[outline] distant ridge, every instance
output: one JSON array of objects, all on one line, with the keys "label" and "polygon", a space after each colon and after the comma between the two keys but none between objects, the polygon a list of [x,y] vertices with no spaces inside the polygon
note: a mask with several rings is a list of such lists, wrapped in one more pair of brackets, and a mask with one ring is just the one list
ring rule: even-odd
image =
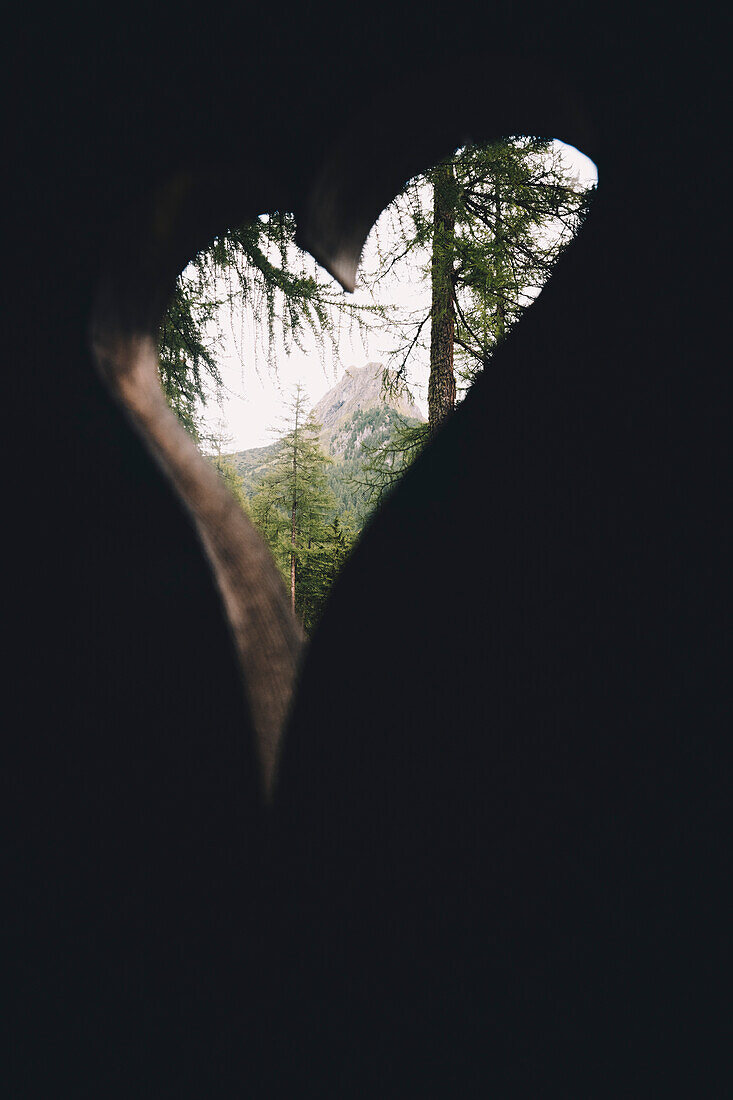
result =
[{"label": "distant ridge", "polygon": [[352,441],[352,433],[349,426],[353,421],[354,413],[375,409],[389,409],[410,420],[424,422],[425,418],[418,406],[405,395],[391,396],[386,400],[382,397],[382,380],[385,366],[378,362],[371,362],[362,367],[348,367],[335,386],[324,395],[313,409],[314,419],[323,426],[319,437],[323,451],[335,457],[342,457]]},{"label": "distant ridge", "polygon": [[[341,515],[350,511],[358,522],[362,523],[369,509],[364,489],[359,487],[366,446],[374,448],[387,441],[397,426],[425,423],[425,417],[419,407],[405,395],[383,398],[382,393],[383,364],[371,361],[363,367],[348,367],[338,382],[314,405],[313,413],[316,423],[320,424],[319,441],[321,449],[334,460],[328,471],[328,482],[338,501]],[[267,446],[247,449],[227,456],[242,479],[245,495],[252,496],[279,444],[275,442]]]}]

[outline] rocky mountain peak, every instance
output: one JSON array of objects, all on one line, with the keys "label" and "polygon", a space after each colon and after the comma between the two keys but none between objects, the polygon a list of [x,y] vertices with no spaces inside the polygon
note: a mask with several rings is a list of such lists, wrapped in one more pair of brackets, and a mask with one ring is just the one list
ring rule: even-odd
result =
[{"label": "rocky mountain peak", "polygon": [[[348,499],[348,507],[360,510],[364,501],[356,498],[351,482],[363,461],[365,447],[375,447],[388,440],[394,430],[405,423],[412,425],[426,422],[422,411],[405,395],[384,400],[382,393],[383,364],[371,361],[364,367],[348,367],[335,386],[325,394],[313,409],[315,422],[321,425],[319,441],[321,449],[335,461],[329,472],[332,485],[342,501]],[[228,456],[242,480],[245,493],[252,496],[279,444],[273,443],[267,446],[245,450]]]},{"label": "rocky mountain peak", "polygon": [[422,412],[407,395],[393,396],[385,400],[382,395],[383,363],[371,362],[362,367],[349,366],[337,383],[315,406],[313,411],[316,422],[321,424],[320,444],[327,453],[339,454],[342,449],[340,437],[344,435],[344,429],[357,413],[364,412],[374,408],[391,409],[405,418],[424,422],[425,418]]}]

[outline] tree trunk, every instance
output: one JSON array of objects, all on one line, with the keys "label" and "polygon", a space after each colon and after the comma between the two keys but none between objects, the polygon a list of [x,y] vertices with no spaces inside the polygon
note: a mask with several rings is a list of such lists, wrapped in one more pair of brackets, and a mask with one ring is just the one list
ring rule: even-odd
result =
[{"label": "tree trunk", "polygon": [[[298,437],[300,405],[298,402],[295,412],[295,424],[293,436],[293,491],[291,517],[291,576],[290,580],[291,596],[291,607],[294,615],[295,611],[296,560],[296,527],[297,493],[297,464],[299,435]],[[300,388],[298,388],[298,398],[300,398]]]},{"label": "tree trunk", "polygon": [[431,319],[430,370],[428,390],[429,431],[433,436],[442,423],[455,410],[456,386],[454,370],[454,342],[455,320],[453,299],[455,200],[455,178],[453,165],[449,162],[433,170],[433,232],[431,274],[432,290]]},{"label": "tree trunk", "polygon": [[293,501],[291,517],[291,576],[290,580],[291,598],[291,605],[293,613],[295,613],[295,590],[296,568],[296,502],[294,497]]},{"label": "tree trunk", "polygon": [[496,325],[495,340],[497,344],[503,339],[505,332],[505,307],[503,298],[504,288],[503,267],[502,210],[500,190],[498,183],[495,188],[495,223],[496,253],[497,257],[495,283],[498,289],[496,312]]}]

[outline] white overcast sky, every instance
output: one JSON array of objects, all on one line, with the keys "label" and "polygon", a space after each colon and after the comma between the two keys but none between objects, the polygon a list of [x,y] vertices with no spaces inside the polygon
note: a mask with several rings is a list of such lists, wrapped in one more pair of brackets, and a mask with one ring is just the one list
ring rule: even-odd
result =
[{"label": "white overcast sky", "polygon": [[[225,389],[218,404],[212,399],[206,411],[206,423],[225,437],[223,450],[230,452],[264,445],[272,441],[287,397],[296,383],[301,382],[313,406],[335,383],[347,368],[375,361],[385,362],[391,346],[390,340],[376,328],[362,337],[355,331],[351,339],[346,333],[338,340],[333,356],[328,350],[322,358],[313,337],[305,341],[305,353],[296,348],[288,356],[281,346],[276,351],[276,374],[268,367],[262,349],[257,347],[254,329],[257,322],[247,310],[235,309],[232,313],[228,308],[222,311],[220,322],[224,338],[218,358]],[[380,288],[379,302],[394,302],[409,308],[429,307],[429,286],[415,274],[408,283],[403,271],[402,280]],[[558,142],[568,170],[587,186],[598,181],[594,163],[573,147]],[[427,362],[418,362],[410,373],[411,388],[419,406],[426,412]],[[365,246],[361,266],[368,270],[377,264],[373,230]],[[366,303],[375,300],[357,285],[353,300]],[[383,215],[376,227],[384,233]],[[327,278],[325,271],[320,268],[321,278]]]}]

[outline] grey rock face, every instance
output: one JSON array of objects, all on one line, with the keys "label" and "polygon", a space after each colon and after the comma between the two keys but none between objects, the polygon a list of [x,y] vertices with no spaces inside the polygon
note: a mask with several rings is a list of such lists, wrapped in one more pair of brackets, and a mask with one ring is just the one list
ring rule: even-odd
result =
[{"label": "grey rock face", "polygon": [[421,411],[406,394],[390,396],[385,400],[382,393],[383,364],[372,362],[361,368],[349,367],[339,381],[316,405],[313,411],[316,422],[321,424],[320,442],[324,451],[335,456],[342,456],[352,433],[342,431],[358,411],[364,412],[372,408],[389,408],[407,418],[424,422],[425,418]]}]

